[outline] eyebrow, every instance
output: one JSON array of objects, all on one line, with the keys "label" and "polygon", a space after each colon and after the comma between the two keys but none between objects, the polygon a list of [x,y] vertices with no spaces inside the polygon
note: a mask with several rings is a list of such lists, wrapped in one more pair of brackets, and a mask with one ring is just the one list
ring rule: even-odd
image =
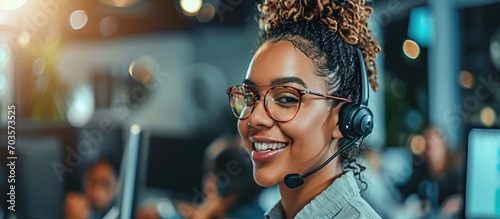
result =
[{"label": "eyebrow", "polygon": [[[301,79],[297,77],[283,77],[281,78],[272,79],[271,81],[271,85],[281,85],[289,83],[295,83],[300,85],[304,87],[305,88],[307,88],[307,86],[305,82]],[[250,85],[256,85],[256,83],[248,79],[246,79],[242,82],[245,84]]]},{"label": "eyebrow", "polygon": [[248,85],[256,85],[254,82],[248,79],[244,79],[243,84]]}]

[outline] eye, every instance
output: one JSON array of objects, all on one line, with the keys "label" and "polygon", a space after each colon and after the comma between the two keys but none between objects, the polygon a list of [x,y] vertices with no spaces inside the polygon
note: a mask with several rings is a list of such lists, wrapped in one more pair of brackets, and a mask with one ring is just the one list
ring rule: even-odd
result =
[{"label": "eye", "polygon": [[276,102],[286,104],[295,104],[299,103],[299,99],[297,97],[291,96],[284,96],[279,98],[278,99],[277,97]]},{"label": "eye", "polygon": [[299,98],[292,94],[281,94],[279,97],[275,98],[275,101],[281,104],[298,104],[299,102]]},{"label": "eye", "polygon": [[254,94],[251,92],[245,92],[244,97],[244,101],[248,103],[249,102],[253,102],[254,100]]},{"label": "eye", "polygon": [[298,105],[300,101],[300,94],[295,91],[294,89],[284,88],[276,88],[272,90],[271,90],[269,94],[271,97],[272,95],[272,101],[276,104],[285,107]]}]

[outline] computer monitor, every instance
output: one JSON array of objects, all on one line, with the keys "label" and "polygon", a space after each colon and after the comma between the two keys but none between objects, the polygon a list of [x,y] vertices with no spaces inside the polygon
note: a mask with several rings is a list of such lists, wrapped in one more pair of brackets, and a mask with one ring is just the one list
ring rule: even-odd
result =
[{"label": "computer monitor", "polygon": [[201,162],[205,146],[209,143],[209,139],[202,137],[168,137],[155,135],[148,131],[138,125],[132,125],[128,134],[128,138],[122,161],[119,179],[119,187],[117,197],[117,206],[114,211],[118,212],[116,217],[111,212],[107,218],[113,218],[126,219],[135,218],[137,211],[145,197],[148,197],[148,190],[156,189],[168,192],[161,200],[168,200],[168,202],[159,203],[157,207],[163,218],[180,218],[178,211],[174,205],[174,201],[193,201],[193,196],[198,195],[192,190],[203,191],[200,187],[201,179]]},{"label": "computer monitor", "polygon": [[469,130],[468,137],[466,162],[465,197],[465,218],[500,218],[500,129],[494,129],[474,128]]}]

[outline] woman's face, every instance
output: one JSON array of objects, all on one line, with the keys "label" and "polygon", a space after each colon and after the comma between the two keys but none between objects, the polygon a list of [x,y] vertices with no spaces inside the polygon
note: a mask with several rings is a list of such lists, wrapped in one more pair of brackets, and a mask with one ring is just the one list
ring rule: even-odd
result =
[{"label": "woman's face", "polygon": [[[287,174],[294,173],[304,174],[317,166],[329,157],[336,148],[330,146],[332,139],[337,139],[341,137],[337,125],[339,106],[332,110],[326,99],[311,95],[304,95],[301,100],[301,105],[296,117],[287,123],[273,121],[266,112],[262,99],[264,94],[271,86],[257,86],[261,85],[284,85],[323,93],[327,93],[325,78],[315,75],[313,61],[299,50],[295,48],[290,41],[279,41],[275,43],[267,42],[260,47],[254,56],[247,72],[245,79],[247,85],[255,84],[254,91],[262,96],[249,118],[238,121],[238,129],[243,139],[245,147],[251,155],[254,166],[254,177],[257,183],[262,186],[271,186],[282,183],[283,179]],[[270,146],[286,146],[280,149],[275,149],[262,152],[256,149],[256,144]]]}]

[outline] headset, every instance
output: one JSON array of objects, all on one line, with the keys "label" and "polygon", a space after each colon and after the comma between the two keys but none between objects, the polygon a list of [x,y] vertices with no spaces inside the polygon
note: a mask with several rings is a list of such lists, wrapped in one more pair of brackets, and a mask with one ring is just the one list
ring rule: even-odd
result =
[{"label": "headset", "polygon": [[367,136],[372,132],[374,126],[373,115],[372,111],[368,108],[369,92],[369,87],[368,76],[364,60],[363,54],[360,49],[357,49],[357,53],[359,64],[359,72],[361,75],[361,94],[359,99],[356,103],[352,102],[343,104],[339,113],[339,123],[338,121],[339,128],[344,138],[350,142],[343,146],[327,160],[319,166],[303,175],[296,173],[285,175],[284,182],[288,188],[293,189],[299,187],[304,183],[304,179],[309,176],[318,171],[325,166],[337,156],[341,153],[349,148],[354,144],[359,145],[358,141],[365,138]]},{"label": "headset", "polygon": [[346,103],[341,107],[339,115],[339,127],[342,134],[344,138],[348,140],[352,140],[359,137],[363,138],[367,136],[371,133],[374,126],[373,117],[372,111],[368,108],[369,94],[369,85],[366,68],[363,56],[362,50],[357,49],[358,58],[360,67],[361,81],[361,93],[360,98],[357,103]]}]

